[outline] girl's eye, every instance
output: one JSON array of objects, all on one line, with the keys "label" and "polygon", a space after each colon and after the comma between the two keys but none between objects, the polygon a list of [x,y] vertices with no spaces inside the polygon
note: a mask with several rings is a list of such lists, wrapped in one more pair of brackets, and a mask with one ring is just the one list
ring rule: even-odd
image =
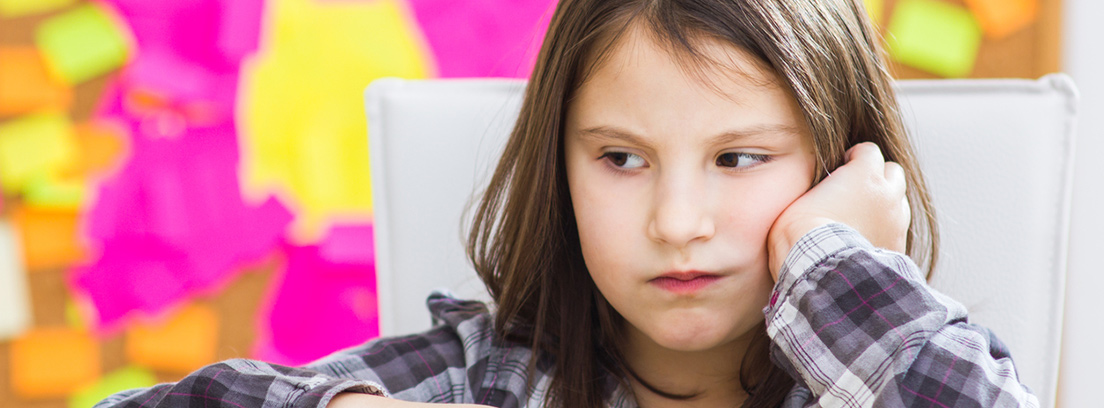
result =
[{"label": "girl's eye", "polygon": [[615,166],[621,169],[633,169],[645,167],[645,160],[640,156],[635,154],[622,152],[608,152],[600,156]]},{"label": "girl's eye", "polygon": [[723,167],[736,168],[746,168],[768,161],[770,157],[766,155],[734,152],[721,154],[716,160],[716,165]]}]

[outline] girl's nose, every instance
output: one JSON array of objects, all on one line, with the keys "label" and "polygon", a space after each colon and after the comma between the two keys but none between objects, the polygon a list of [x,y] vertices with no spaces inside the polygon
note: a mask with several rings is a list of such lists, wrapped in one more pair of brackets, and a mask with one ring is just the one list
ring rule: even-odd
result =
[{"label": "girl's nose", "polygon": [[650,238],[681,250],[694,241],[706,240],[712,237],[715,231],[712,217],[709,211],[708,194],[705,193],[701,180],[683,179],[664,180],[657,189],[652,216],[648,226],[648,233]]}]

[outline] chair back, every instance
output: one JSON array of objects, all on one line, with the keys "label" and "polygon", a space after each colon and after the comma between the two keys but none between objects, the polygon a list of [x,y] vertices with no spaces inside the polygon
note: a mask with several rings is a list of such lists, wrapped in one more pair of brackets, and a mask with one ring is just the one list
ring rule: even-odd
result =
[{"label": "chair back", "polygon": [[[1076,92],[1068,76],[1054,75],[1035,80],[943,80],[899,81],[898,101],[934,199],[942,240],[940,258],[930,281],[935,288],[962,302],[970,311],[970,321],[991,328],[1012,350],[1022,381],[1037,393],[1044,406],[1053,406],[1057,379],[1069,234]],[[372,169],[381,334],[394,335],[425,330],[431,323],[423,302],[432,288],[447,287],[465,297],[488,298],[466,257],[464,245],[472,211],[497,162],[519,110],[525,83],[517,80],[415,80],[385,79],[374,82],[366,92]]]}]

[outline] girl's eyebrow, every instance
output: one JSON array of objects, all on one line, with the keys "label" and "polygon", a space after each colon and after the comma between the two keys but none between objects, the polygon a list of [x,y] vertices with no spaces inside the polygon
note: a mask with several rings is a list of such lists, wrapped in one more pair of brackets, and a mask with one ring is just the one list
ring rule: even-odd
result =
[{"label": "girl's eyebrow", "polygon": [[[710,139],[708,143],[712,146],[724,145],[739,142],[746,142],[769,140],[767,136],[776,135],[783,135],[795,137],[801,137],[801,132],[798,127],[791,125],[774,123],[776,124],[760,124],[738,129],[729,130],[719,134]],[[578,132],[583,139],[613,139],[640,146],[651,147],[647,140],[626,130],[610,126],[597,126],[583,129]]]}]

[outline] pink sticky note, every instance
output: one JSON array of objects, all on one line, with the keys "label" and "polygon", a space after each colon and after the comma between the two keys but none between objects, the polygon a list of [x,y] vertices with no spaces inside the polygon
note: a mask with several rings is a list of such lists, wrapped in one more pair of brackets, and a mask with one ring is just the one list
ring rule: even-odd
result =
[{"label": "pink sticky note", "polygon": [[531,70],[556,2],[552,0],[473,0],[460,2],[451,0],[411,0],[410,4],[436,58],[440,77],[527,77]]},{"label": "pink sticky note", "polygon": [[104,112],[127,127],[132,136],[132,156],[116,176],[104,182],[89,212],[86,232],[100,256],[88,264],[74,270],[71,279],[75,291],[83,294],[97,311],[100,328],[112,328],[132,310],[154,315],[192,296],[213,292],[224,286],[246,266],[279,249],[286,228],[293,216],[274,199],[258,205],[245,203],[241,195],[237,174],[239,156],[234,121],[230,119],[211,125],[198,125],[183,119],[172,135],[160,134],[166,128],[158,123],[166,116],[182,115],[170,108],[137,113],[127,111],[117,93]]},{"label": "pink sticky note", "polygon": [[263,7],[263,0],[195,0],[185,1],[110,0],[131,25],[140,47],[144,50],[155,48],[171,49],[184,58],[218,71],[237,68],[243,57],[255,50],[258,41]]},{"label": "pink sticky note", "polygon": [[228,59],[239,61],[244,57],[253,52],[258,48],[264,4],[263,0],[230,0],[222,2],[223,10],[221,15],[218,36],[218,48]]},{"label": "pink sticky note", "polygon": [[374,264],[374,233],[372,224],[339,224],[331,227],[328,234],[328,239],[319,244],[320,255],[324,260],[337,264]]},{"label": "pink sticky note", "polygon": [[[286,248],[287,263],[282,275],[270,295],[258,324],[258,339],[254,351],[255,357],[268,361],[294,365],[304,364],[343,348],[359,344],[378,336],[378,322],[374,268],[374,257],[369,263],[366,256],[347,257],[344,263],[335,263],[323,258],[320,247],[359,247],[360,238],[346,235],[341,237],[330,236],[319,246],[292,247]],[[351,262],[358,257],[361,261]],[[351,240],[356,242],[335,242]]]}]

